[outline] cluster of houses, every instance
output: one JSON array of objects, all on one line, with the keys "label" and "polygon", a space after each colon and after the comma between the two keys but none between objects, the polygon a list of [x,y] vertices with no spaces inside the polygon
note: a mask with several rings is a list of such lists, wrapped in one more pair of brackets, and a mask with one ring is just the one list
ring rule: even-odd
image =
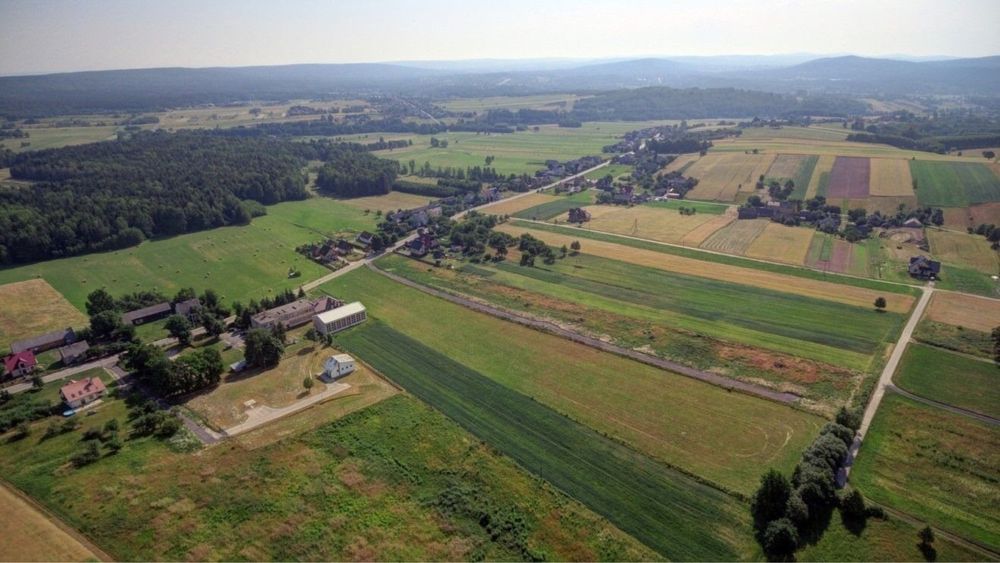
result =
[{"label": "cluster of houses", "polygon": [[199,298],[190,299],[173,303],[166,301],[131,311],[122,314],[121,319],[124,324],[139,325],[158,320],[175,314],[184,316],[191,320],[195,320],[202,305]]},{"label": "cluster of houses", "polygon": [[923,255],[910,257],[908,268],[908,274],[915,278],[927,280],[933,280],[938,278],[940,272],[941,264],[939,261],[935,261]]},{"label": "cluster of houses", "polygon": [[535,177],[551,183],[567,176],[574,175],[599,165],[602,161],[601,156],[586,156],[578,159],[572,160],[562,163],[556,160],[547,160],[545,163],[546,168],[536,172]]},{"label": "cluster of houses", "polygon": [[314,300],[302,299],[261,312],[251,317],[251,327],[256,328],[273,329],[279,325],[286,330],[305,325],[311,321],[318,332],[323,335],[332,334],[361,323],[367,320],[366,308],[360,302],[346,303],[341,300],[328,296]]},{"label": "cluster of houses", "polygon": [[766,202],[763,206],[741,206],[738,210],[738,219],[746,219],[769,218],[781,221],[790,218],[799,218],[805,221],[805,217],[800,217],[800,204],[796,201],[781,201],[774,200]]},{"label": "cluster of houses", "polygon": [[54,349],[58,349],[59,357],[65,365],[70,365],[84,358],[89,346],[86,341],[78,341],[75,333],[72,328],[66,328],[23,340],[14,342],[10,345],[11,353],[4,358],[4,378],[16,378],[28,376],[38,368],[38,363],[36,355]]},{"label": "cluster of houses", "polygon": [[411,256],[420,258],[437,249],[440,245],[437,239],[427,229],[419,229],[417,237],[407,243],[406,247]]}]

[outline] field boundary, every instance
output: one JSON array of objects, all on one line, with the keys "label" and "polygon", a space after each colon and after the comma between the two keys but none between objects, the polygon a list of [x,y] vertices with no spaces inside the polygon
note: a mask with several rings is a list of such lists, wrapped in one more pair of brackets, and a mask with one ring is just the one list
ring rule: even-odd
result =
[{"label": "field boundary", "polygon": [[984,414],[953,405],[928,398],[898,386],[894,383],[890,383],[886,388],[893,392],[917,402],[961,416],[965,416],[993,426],[1000,426],[1000,420]]}]

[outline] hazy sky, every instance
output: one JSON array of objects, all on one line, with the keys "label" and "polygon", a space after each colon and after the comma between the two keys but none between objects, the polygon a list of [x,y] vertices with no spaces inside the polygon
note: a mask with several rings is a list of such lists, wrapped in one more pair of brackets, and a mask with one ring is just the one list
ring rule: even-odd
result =
[{"label": "hazy sky", "polygon": [[0,74],[172,66],[229,66],[304,63],[450,59],[562,57],[588,58],[648,55],[769,54],[792,52],[977,56],[1000,54],[1000,0],[705,0],[649,1],[581,0],[355,0],[351,1],[171,0],[0,0]]}]

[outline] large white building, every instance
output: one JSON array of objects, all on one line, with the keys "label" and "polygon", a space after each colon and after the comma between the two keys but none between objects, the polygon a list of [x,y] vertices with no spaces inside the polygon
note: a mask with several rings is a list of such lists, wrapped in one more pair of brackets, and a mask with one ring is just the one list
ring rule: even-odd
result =
[{"label": "large white building", "polygon": [[313,317],[314,325],[317,331],[324,335],[335,333],[337,332],[364,322],[367,318],[366,310],[363,304],[359,302],[353,302],[318,314]]},{"label": "large white building", "polygon": [[352,356],[345,354],[338,354],[330,357],[324,364],[324,374],[333,379],[349,374],[355,370],[355,362]]}]

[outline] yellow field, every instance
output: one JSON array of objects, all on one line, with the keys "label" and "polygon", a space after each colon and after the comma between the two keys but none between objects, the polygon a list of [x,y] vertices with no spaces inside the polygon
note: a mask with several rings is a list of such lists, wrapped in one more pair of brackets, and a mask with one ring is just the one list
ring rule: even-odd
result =
[{"label": "yellow field", "polygon": [[837,156],[857,156],[861,157],[909,159],[913,157],[923,160],[937,160],[959,162],[985,162],[981,155],[973,156],[967,153],[962,157],[926,152],[901,149],[887,145],[851,142],[817,138],[809,138],[782,136],[782,130],[778,130],[770,136],[766,136],[763,132],[757,137],[745,133],[739,137],[714,141],[709,153],[743,153],[744,151],[756,149],[763,154],[773,154],[786,153]]},{"label": "yellow field", "polygon": [[913,196],[912,179],[908,161],[900,159],[872,158],[870,162],[870,173],[869,196]]},{"label": "yellow field", "polygon": [[678,156],[676,159],[663,168],[659,174],[664,174],[678,170],[688,164],[695,162],[701,158],[699,153],[687,153]]},{"label": "yellow field", "polygon": [[0,561],[90,561],[102,559],[73,532],[50,519],[47,515],[2,484],[0,484],[0,522],[3,532],[0,536]]},{"label": "yellow field", "polygon": [[764,176],[771,178],[795,178],[803,162],[810,158],[806,155],[785,154],[781,154],[776,157]]},{"label": "yellow field", "polygon": [[929,319],[938,322],[989,333],[1000,323],[1000,300],[991,299],[965,294],[939,291],[934,293],[926,314]]},{"label": "yellow field", "polygon": [[725,214],[714,216],[713,219],[695,228],[682,237],[680,243],[685,245],[697,247],[701,245],[707,238],[736,220],[736,212],[735,208],[728,208]]},{"label": "yellow field", "polygon": [[766,219],[758,219],[754,220],[738,220],[717,231],[707,238],[700,246],[704,249],[738,255],[744,255],[752,243],[765,229],[770,221]]},{"label": "yellow field", "polygon": [[722,201],[734,201],[737,193],[741,190],[745,191],[752,190],[760,175],[765,174],[774,160],[774,155],[756,155],[733,152],[729,153],[711,152],[696,162],[686,171],[686,175],[699,179],[698,185],[687,194],[690,199]]},{"label": "yellow field", "polygon": [[592,213],[591,221],[585,224],[587,228],[594,230],[640,237],[665,242],[678,243],[693,230],[720,217],[708,214],[682,215],[674,210],[643,206],[623,208],[604,206],[593,206],[586,209],[593,211],[602,207],[613,211],[606,212],[602,209],[599,213]]},{"label": "yellow field", "polygon": [[927,229],[926,233],[932,254],[939,260],[945,263],[972,268],[987,274],[998,274],[998,263],[997,252],[991,249],[988,242],[984,237],[977,235],[970,235],[965,233],[935,229]]},{"label": "yellow field", "polygon": [[512,200],[502,200],[491,205],[482,210],[483,213],[495,215],[511,215],[520,211],[539,205],[557,200],[558,197],[539,193],[534,193]]},{"label": "yellow field", "polygon": [[802,227],[792,227],[769,221],[762,234],[755,238],[745,254],[750,257],[799,265],[803,265],[814,234],[814,230]]},{"label": "yellow field", "polygon": [[68,327],[80,328],[88,325],[88,318],[74,307],[58,292],[42,279],[34,279],[26,281],[0,285],[0,355],[6,354],[6,349],[11,342]]},{"label": "yellow field", "polygon": [[832,169],[835,160],[835,156],[829,155],[820,155],[809,184],[807,188],[806,197],[808,199],[815,197],[818,191],[820,179],[823,173],[829,173]]},{"label": "yellow field", "polygon": [[395,191],[385,195],[364,197],[339,200],[338,201],[344,204],[357,209],[386,212],[393,211],[400,209],[410,209],[424,206],[430,202],[432,198]]},{"label": "yellow field", "polygon": [[[526,232],[556,247],[578,240],[582,246],[581,252],[663,270],[712,279],[722,279],[753,286],[859,306],[870,307],[875,298],[883,294],[879,291],[763,271],[756,269],[704,261],[601,241],[574,238],[573,236],[535,230],[508,224],[499,225],[498,229],[516,236]],[[906,295],[893,295],[889,301],[888,310],[895,312],[907,312],[914,302],[913,297]],[[755,221],[737,221],[732,224],[751,223]]]}]

